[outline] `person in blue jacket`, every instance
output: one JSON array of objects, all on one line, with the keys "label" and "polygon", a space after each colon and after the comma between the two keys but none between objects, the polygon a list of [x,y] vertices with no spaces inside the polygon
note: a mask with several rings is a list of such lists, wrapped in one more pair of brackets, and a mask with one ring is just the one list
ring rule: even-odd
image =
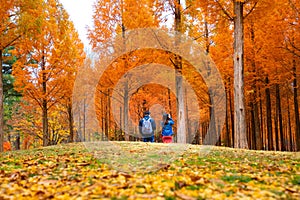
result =
[{"label": "person in blue jacket", "polygon": [[[154,133],[156,129],[156,125],[155,120],[150,117],[150,113],[149,111],[145,111],[144,113],[144,117],[139,121],[139,131],[142,136],[144,142],[154,142]],[[144,128],[145,128],[144,126],[147,120],[148,121],[150,122],[150,132],[146,132],[145,134],[144,130],[145,132]]]},{"label": "person in blue jacket", "polygon": [[171,114],[164,114],[163,117],[162,126],[163,124],[162,131],[162,139],[164,143],[168,143],[172,142],[172,136],[174,133],[172,127],[174,124],[174,122],[170,115]]}]

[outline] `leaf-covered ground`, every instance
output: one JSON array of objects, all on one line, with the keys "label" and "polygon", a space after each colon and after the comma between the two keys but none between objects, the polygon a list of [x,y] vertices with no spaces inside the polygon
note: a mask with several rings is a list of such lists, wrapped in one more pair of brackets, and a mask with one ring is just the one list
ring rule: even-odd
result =
[{"label": "leaf-covered ground", "polygon": [[[0,199],[134,199],[184,199],[188,200],[199,199],[300,199],[300,158],[299,153],[251,151],[218,147],[214,147],[204,155],[199,154],[199,146],[191,145],[175,157],[166,159],[155,163],[156,168],[138,170],[134,169],[134,165],[122,168],[128,164],[119,158],[124,156],[120,151],[110,156],[109,152],[101,151],[101,148],[92,150],[80,143],[22,151],[9,152],[0,154]],[[123,142],[121,146],[125,147],[132,157],[130,159],[137,157],[146,159],[155,156],[149,153],[156,150],[164,144],[128,143]],[[167,153],[172,154],[172,150]],[[100,158],[96,154],[101,154]]]}]

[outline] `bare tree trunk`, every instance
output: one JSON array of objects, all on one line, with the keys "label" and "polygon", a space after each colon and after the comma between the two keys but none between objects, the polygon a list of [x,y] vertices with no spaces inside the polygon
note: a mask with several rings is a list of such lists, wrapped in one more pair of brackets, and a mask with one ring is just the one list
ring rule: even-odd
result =
[{"label": "bare tree trunk", "polygon": [[276,84],[276,103],[278,112],[279,128],[279,132],[281,148],[281,151],[285,151],[286,150],[285,145],[285,139],[283,131],[283,121],[282,117],[281,102],[280,88],[279,84]]},{"label": "bare tree trunk", "polygon": [[292,139],[293,137],[291,123],[291,118],[289,99],[289,95],[288,95],[289,93],[287,92],[287,97],[288,113],[288,127],[289,143],[289,150],[292,151],[293,151],[293,139]]},{"label": "bare tree trunk", "polygon": [[254,102],[253,104],[254,98],[252,93],[251,97],[252,96],[250,104],[250,108],[251,124],[250,122],[251,129],[249,130],[251,138],[251,149],[255,149],[257,148],[256,145],[257,141],[256,140],[256,129],[254,109]]},{"label": "bare tree trunk", "polygon": [[271,103],[270,90],[268,84],[269,84],[269,80],[268,77],[266,77],[265,82],[267,86],[267,87],[265,91],[266,95],[266,111],[267,127],[268,143],[268,150],[274,150],[273,145],[273,139],[272,124]]},{"label": "bare tree trunk", "polygon": [[125,81],[124,94],[124,100],[123,98],[124,102],[124,123],[125,139],[127,141],[129,141],[130,137],[129,138],[128,122],[129,103],[128,84],[128,80]]},{"label": "bare tree trunk", "polygon": [[[128,84],[128,77],[125,77],[126,79],[124,87],[124,99],[123,97],[124,103],[124,124],[125,140],[128,141],[130,140],[128,126],[128,119],[129,107]],[[121,0],[121,15],[122,25],[121,23],[122,31],[122,35],[124,47],[125,48],[124,51],[125,53],[126,47],[126,41],[125,43],[126,38],[125,36],[126,30],[125,26],[123,22],[123,13],[124,9],[123,5],[123,0]],[[126,69],[127,65],[126,58],[125,59],[124,70]]]},{"label": "bare tree trunk", "polygon": [[264,133],[265,135],[264,125],[263,112],[263,108],[262,108],[263,106],[261,93],[261,89],[259,88],[258,87],[259,105],[260,121],[259,120],[260,125],[260,129],[261,141],[262,148],[263,150],[267,149],[265,147],[265,137]]},{"label": "bare tree trunk", "polygon": [[2,70],[3,66],[2,65],[3,61],[2,54],[2,50],[0,50],[0,152],[3,152],[4,134],[4,122],[3,124],[4,118],[4,114],[3,103],[4,99],[3,88],[3,74]]},{"label": "bare tree trunk", "polygon": [[[261,126],[259,118],[259,113],[257,97],[257,91],[258,91],[257,87],[257,83],[256,79],[254,79],[253,88],[253,93],[251,94],[252,100],[251,98],[252,117],[252,131],[254,142],[253,146],[254,146],[255,149],[260,150],[262,149],[262,143],[261,130]],[[256,55],[255,49],[252,49],[252,53],[254,56],[254,57],[251,64],[252,64],[252,68],[253,74],[258,75],[256,67],[256,62],[255,53]],[[251,35],[251,39],[252,45],[255,45],[255,34],[254,25],[255,24],[251,23],[251,32],[250,30]]]},{"label": "bare tree trunk", "polygon": [[[182,71],[182,60],[180,56],[176,56],[175,59],[175,76],[176,86],[177,106],[177,142],[180,143],[186,143],[186,115],[185,111],[184,94],[183,82]],[[181,19],[180,0],[177,0],[175,6],[175,20],[176,42],[175,46],[180,44],[181,25],[182,24]]]},{"label": "bare tree trunk", "polygon": [[[261,129],[261,125],[259,119],[258,103],[256,101],[253,106],[254,106],[254,118],[255,128],[255,132],[256,148],[258,150],[262,150],[262,144]],[[257,98],[256,96],[255,94],[255,98]],[[255,92],[256,94],[256,91]]]},{"label": "bare tree trunk", "polygon": [[297,84],[298,86],[297,80],[297,76],[296,72],[297,72],[296,66],[296,62],[297,61],[293,60],[293,72],[294,80],[293,78],[294,96],[294,103],[295,121],[295,132],[296,146],[296,150],[299,151],[300,151],[300,125],[299,112],[298,95]]},{"label": "bare tree trunk", "polygon": [[83,109],[83,140],[85,143],[86,139],[86,94],[84,98]]},{"label": "bare tree trunk", "polygon": [[44,71],[45,71],[45,58],[43,55],[42,60],[42,72],[43,70],[42,79],[42,85],[43,93],[42,108],[42,115],[43,133],[43,146],[48,146],[49,144],[49,138],[48,121],[48,114],[47,97],[47,84],[46,75]]},{"label": "bare tree trunk", "polygon": [[170,115],[172,116],[173,112],[172,114],[172,110],[171,97],[171,91],[169,87],[168,90],[168,105],[169,109],[168,107]]},{"label": "bare tree trunk", "polygon": [[[229,85],[230,90],[229,88],[229,107],[230,111],[231,127],[231,147],[234,147],[235,138],[234,135],[234,129],[235,131],[234,126],[234,115],[233,106],[232,97],[231,88]],[[230,84],[230,80],[229,78],[229,82]]]},{"label": "bare tree trunk", "polygon": [[228,91],[229,89],[226,83],[225,87],[225,91],[226,107],[226,112],[225,121],[226,127],[225,131],[226,129],[225,138],[225,146],[229,147],[231,146],[230,139],[230,135],[229,120],[229,113],[228,98]]},{"label": "bare tree trunk", "polygon": [[245,111],[244,92],[244,38],[243,15],[243,2],[235,0],[234,3],[234,110],[235,114],[234,119],[235,124],[234,137],[235,137],[234,146],[236,148],[248,148],[246,133]]},{"label": "bare tree trunk", "polygon": [[69,138],[69,142],[72,142],[70,143],[74,142],[74,122],[72,108],[72,104],[71,100],[72,101],[70,97],[67,103],[68,121],[69,119],[69,131],[70,133]]}]

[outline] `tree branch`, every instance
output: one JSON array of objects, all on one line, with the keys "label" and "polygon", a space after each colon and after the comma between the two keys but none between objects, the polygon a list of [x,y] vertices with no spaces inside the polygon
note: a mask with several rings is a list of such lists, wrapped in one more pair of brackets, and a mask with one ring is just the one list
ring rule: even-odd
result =
[{"label": "tree branch", "polygon": [[226,10],[221,4],[218,0],[214,1],[216,2],[223,12],[231,22],[232,21],[234,20],[233,17],[230,16],[230,15]]},{"label": "tree branch", "polygon": [[252,12],[255,8],[258,2],[259,1],[255,2],[255,3],[248,13],[244,16],[244,20],[245,19],[249,16],[249,14],[253,13]]}]

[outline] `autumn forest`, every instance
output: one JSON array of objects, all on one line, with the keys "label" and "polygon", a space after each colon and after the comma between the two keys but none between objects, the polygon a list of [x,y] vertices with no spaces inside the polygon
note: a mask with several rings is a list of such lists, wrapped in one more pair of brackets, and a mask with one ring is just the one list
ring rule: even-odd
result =
[{"label": "autumn forest", "polygon": [[[93,9],[93,26],[87,28],[91,50],[86,50],[67,12],[58,0],[0,0],[0,74],[0,151],[28,149],[59,144],[86,141],[141,141],[137,126],[145,111],[150,110],[158,125],[163,113],[170,113],[175,121],[175,131],[174,142],[200,145],[204,144],[257,150],[300,151],[299,85],[300,75],[300,2],[296,0],[141,0],[96,0]],[[155,142],[161,143],[159,127],[155,135]]]}]

